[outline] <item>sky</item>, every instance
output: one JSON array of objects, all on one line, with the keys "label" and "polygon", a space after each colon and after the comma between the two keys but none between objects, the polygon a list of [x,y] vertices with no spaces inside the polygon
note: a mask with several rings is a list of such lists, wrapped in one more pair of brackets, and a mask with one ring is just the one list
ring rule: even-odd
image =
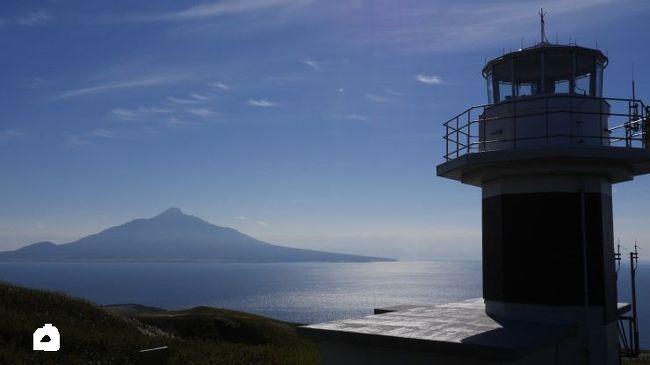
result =
[{"label": "sky", "polygon": [[[229,226],[260,239],[290,246],[410,259],[477,259],[481,250],[480,189],[435,176],[435,166],[443,161],[442,123],[470,107],[488,102],[481,68],[487,60],[540,41],[538,9],[545,8],[548,40],[600,48],[611,59],[605,73],[605,96],[630,98],[632,77],[636,80],[638,98],[650,103],[650,33],[646,25],[650,15],[650,2],[641,0],[461,1],[405,0],[289,0],[155,1],[7,0],[0,3],[0,229],[0,251],[44,240],[62,244],[136,218],[153,216],[172,206],[221,226]],[[627,248],[636,240],[650,249],[650,177],[641,177],[614,187],[615,234]]]}]

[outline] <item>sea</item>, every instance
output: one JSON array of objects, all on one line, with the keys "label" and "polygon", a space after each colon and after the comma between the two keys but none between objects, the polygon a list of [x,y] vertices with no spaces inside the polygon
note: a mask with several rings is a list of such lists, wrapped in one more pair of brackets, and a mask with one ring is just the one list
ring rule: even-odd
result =
[{"label": "sea", "polygon": [[[143,263],[108,262],[95,263],[81,262],[0,262],[0,280],[28,287],[60,291],[72,296],[84,298],[98,304],[134,303],[168,309],[178,309],[199,306],[212,306],[250,312],[285,321],[307,324],[371,315],[374,308],[403,304],[440,304],[481,297],[481,261],[430,261],[422,262],[400,261],[395,262],[351,263]],[[650,348],[650,262],[640,262],[637,271],[637,297],[639,305],[640,340],[642,348]],[[618,274],[619,301],[630,302],[629,266],[622,265]]]}]

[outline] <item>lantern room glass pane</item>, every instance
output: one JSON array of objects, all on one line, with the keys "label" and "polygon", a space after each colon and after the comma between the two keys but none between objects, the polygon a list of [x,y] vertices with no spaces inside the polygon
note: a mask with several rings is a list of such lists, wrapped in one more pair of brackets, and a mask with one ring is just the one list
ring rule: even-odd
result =
[{"label": "lantern room glass pane", "polygon": [[512,71],[510,62],[503,62],[505,63],[498,64],[493,67],[491,71],[493,82],[492,84],[494,89],[492,93],[494,102],[499,102],[503,101],[512,96],[512,80],[511,73]]},{"label": "lantern room glass pane", "polygon": [[579,94],[580,95],[591,95],[590,89],[591,79],[591,74],[588,74],[577,77],[576,76],[575,87],[575,93]]},{"label": "lantern room glass pane", "polygon": [[560,80],[555,80],[554,85],[554,90],[553,92],[557,94],[568,94],[570,91],[570,83],[568,79],[558,79]]},{"label": "lantern room glass pane", "polygon": [[500,81],[498,85],[499,85],[499,97],[500,97],[499,101],[502,101],[510,99],[513,95],[512,94],[512,84],[509,82],[504,81]]},{"label": "lantern room glass pane", "polygon": [[602,97],[603,81],[603,67],[602,63],[598,62],[597,62],[596,66],[595,77],[595,91],[594,96],[598,97]]},{"label": "lantern room glass pane", "polygon": [[519,82],[517,85],[517,96],[529,96],[533,95],[537,92],[536,91],[534,86],[535,84],[528,82]]},{"label": "lantern room glass pane", "polygon": [[488,102],[487,103],[492,104],[495,102],[493,86],[493,81],[492,72],[488,72],[486,79],[487,81]]}]

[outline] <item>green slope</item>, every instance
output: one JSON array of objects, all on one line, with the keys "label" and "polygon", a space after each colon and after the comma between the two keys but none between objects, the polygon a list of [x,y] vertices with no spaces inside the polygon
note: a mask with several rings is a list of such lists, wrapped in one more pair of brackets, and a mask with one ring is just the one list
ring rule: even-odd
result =
[{"label": "green slope", "polygon": [[[162,346],[169,346],[169,364],[318,364],[318,352],[316,344],[298,336],[294,325],[246,313],[203,307],[180,311],[167,311],[136,306],[124,306],[103,308],[82,300],[52,292],[28,289],[5,283],[0,283],[0,364],[126,364],[138,362],[138,350]],[[45,323],[53,323],[61,334],[61,350],[57,352],[32,352],[32,332]]]}]

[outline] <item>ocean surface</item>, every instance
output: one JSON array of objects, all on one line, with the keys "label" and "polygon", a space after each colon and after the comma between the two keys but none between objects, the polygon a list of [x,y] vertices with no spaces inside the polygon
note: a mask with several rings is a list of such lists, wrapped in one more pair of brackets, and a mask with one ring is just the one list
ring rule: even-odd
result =
[{"label": "ocean surface", "polygon": [[[301,323],[315,323],[372,314],[373,308],[401,304],[437,304],[464,300],[481,296],[481,261],[452,261],[406,262],[357,263],[272,263],[268,264],[214,263],[84,263],[0,262],[0,280],[34,288],[56,290],[100,304],[135,303],[169,309],[187,308],[202,305],[226,308],[255,313],[283,320]],[[650,263],[641,263],[637,272],[637,293],[639,304],[641,343],[643,348],[650,348]],[[619,275],[619,301],[629,301],[629,267],[622,266]]]}]

